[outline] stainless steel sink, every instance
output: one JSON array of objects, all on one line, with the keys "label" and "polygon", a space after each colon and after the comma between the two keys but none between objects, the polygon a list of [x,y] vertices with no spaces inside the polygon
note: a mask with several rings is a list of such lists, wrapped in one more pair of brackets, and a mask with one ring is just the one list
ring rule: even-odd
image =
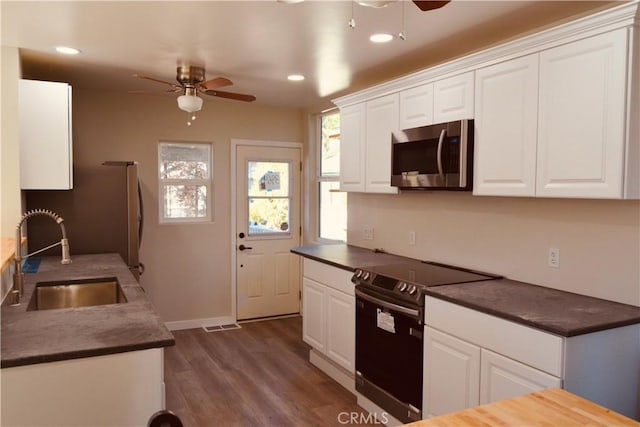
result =
[{"label": "stainless steel sink", "polygon": [[123,303],[127,302],[126,298],[115,276],[106,278],[96,278],[81,280],[42,282],[36,283],[36,287],[26,311],[67,308],[92,306]]}]

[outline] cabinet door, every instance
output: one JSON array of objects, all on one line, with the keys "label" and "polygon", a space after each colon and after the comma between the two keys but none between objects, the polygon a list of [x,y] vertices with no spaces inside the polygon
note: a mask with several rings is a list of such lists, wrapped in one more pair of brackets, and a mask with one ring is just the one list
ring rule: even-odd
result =
[{"label": "cabinet door", "polygon": [[365,188],[367,192],[388,193],[397,193],[397,188],[390,186],[391,172],[391,156],[392,132],[397,131],[399,122],[399,97],[397,93],[375,99],[366,103],[366,147],[365,154],[366,183]]},{"label": "cabinet door", "polygon": [[562,383],[561,379],[485,349],[481,349],[480,404],[490,403],[495,401],[514,397],[551,387],[561,387]]},{"label": "cabinet door", "polygon": [[348,295],[330,288],[326,288],[326,299],[326,355],[350,372],[355,373],[355,300],[354,296]]},{"label": "cabinet door", "polygon": [[365,113],[365,103],[343,107],[340,111],[341,117],[341,140],[340,173],[340,187],[342,191],[365,191],[365,128],[366,124]]},{"label": "cabinet door", "polygon": [[538,55],[534,54],[481,69],[476,71],[475,90],[475,136],[474,195],[535,196],[537,126],[538,88]]},{"label": "cabinet door", "polygon": [[71,120],[71,86],[65,83],[29,80],[19,80],[20,164],[20,180],[22,189],[34,189],[63,190],[72,189],[72,143]]},{"label": "cabinet door", "polygon": [[440,123],[464,119],[472,119],[474,116],[474,72],[469,72],[464,74],[434,82],[434,123]]},{"label": "cabinet door", "polygon": [[399,96],[400,108],[400,129],[408,129],[433,124],[433,84],[429,83],[413,88],[401,91]]},{"label": "cabinet door", "polygon": [[480,358],[480,348],[474,345],[425,326],[424,346],[423,414],[425,418],[460,410],[479,404]]},{"label": "cabinet door", "polygon": [[321,352],[325,352],[326,329],[325,328],[325,315],[326,311],[325,304],[325,286],[306,277],[303,277],[303,339],[305,342]]},{"label": "cabinet door", "polygon": [[540,96],[537,183],[537,195],[551,197],[621,198],[623,189],[625,138],[624,124],[627,75],[627,29],[621,29],[564,45],[542,52],[540,58]]}]

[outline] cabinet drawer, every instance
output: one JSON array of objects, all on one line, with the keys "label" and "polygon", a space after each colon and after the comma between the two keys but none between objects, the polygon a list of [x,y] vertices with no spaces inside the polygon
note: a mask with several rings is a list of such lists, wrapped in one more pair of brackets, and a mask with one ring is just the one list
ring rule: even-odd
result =
[{"label": "cabinet drawer", "polygon": [[461,306],[431,297],[427,297],[425,309],[425,323],[430,326],[472,343],[523,363],[558,377],[562,377],[564,339],[558,336]]},{"label": "cabinet drawer", "polygon": [[303,262],[303,276],[304,276],[333,288],[350,295],[354,295],[354,284],[351,282],[352,272],[335,267],[316,261],[305,258]]}]

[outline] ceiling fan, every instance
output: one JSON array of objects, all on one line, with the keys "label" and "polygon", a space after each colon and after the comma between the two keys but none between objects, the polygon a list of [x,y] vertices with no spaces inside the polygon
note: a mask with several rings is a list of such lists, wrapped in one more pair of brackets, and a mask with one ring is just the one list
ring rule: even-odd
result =
[{"label": "ceiling fan", "polygon": [[[414,4],[423,11],[427,11],[440,8],[450,2],[450,0],[444,1],[422,0],[413,0]],[[390,4],[395,2],[398,0],[356,0],[357,3],[364,6],[376,8],[380,8],[385,7]]]},{"label": "ceiling fan", "polygon": [[[134,77],[168,85],[170,88],[159,92],[170,93],[183,93],[177,99],[179,108],[185,111],[192,113],[198,111],[202,108],[203,100],[197,94],[204,94],[212,96],[247,102],[251,102],[256,100],[256,96],[244,94],[217,90],[218,88],[232,85],[231,80],[223,77],[218,77],[205,81],[205,68],[197,66],[178,66],[176,78],[177,83],[170,82],[140,74],[134,74]],[[156,93],[160,91],[138,90],[128,92],[131,93]]]}]

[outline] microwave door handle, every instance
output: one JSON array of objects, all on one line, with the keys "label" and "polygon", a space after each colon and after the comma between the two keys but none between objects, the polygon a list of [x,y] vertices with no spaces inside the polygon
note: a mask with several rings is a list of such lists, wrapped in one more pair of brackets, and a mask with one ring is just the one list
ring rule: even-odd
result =
[{"label": "microwave door handle", "polygon": [[444,183],[444,178],[445,180],[442,164],[442,148],[444,140],[446,136],[446,129],[442,129],[439,139],[438,143],[437,152],[437,165],[439,174]]}]

